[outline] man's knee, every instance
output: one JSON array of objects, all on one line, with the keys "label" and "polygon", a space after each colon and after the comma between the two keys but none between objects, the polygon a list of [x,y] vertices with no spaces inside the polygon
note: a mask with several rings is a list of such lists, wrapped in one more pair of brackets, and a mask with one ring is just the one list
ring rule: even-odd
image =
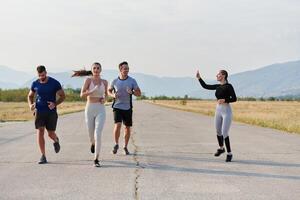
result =
[{"label": "man's knee", "polygon": [[130,135],[131,127],[127,126],[125,126],[125,135]]},{"label": "man's knee", "polygon": [[53,131],[48,131],[48,136],[50,137],[55,136],[55,132]]},{"label": "man's knee", "polygon": [[44,128],[40,128],[38,129],[37,130],[37,134],[42,135],[44,135],[45,129]]},{"label": "man's knee", "polygon": [[115,123],[115,129],[120,130],[121,128],[122,123]]}]

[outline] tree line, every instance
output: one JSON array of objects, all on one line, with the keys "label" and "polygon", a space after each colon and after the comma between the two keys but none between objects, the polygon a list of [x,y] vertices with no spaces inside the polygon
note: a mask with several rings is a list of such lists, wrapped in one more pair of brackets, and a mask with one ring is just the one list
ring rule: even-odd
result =
[{"label": "tree line", "polygon": [[[286,95],[288,96],[270,97],[257,97],[259,98],[251,97],[237,97],[238,101],[300,101],[300,95]],[[151,97],[147,97],[146,95],[142,94],[142,96],[137,98],[137,99],[142,100],[212,100],[210,99],[206,99],[190,97],[188,95],[182,96],[184,97],[176,96],[167,96],[163,95]]]},{"label": "tree line", "polygon": [[[29,88],[13,89],[8,89],[2,90],[0,87],[0,101],[3,102],[27,102],[27,97],[29,90]],[[85,99],[82,99],[80,96],[80,89],[76,89],[68,88],[66,89],[64,89],[66,96],[65,102],[66,101],[70,102],[75,101],[85,101]],[[109,103],[111,100],[112,102],[112,98],[108,98]]]},{"label": "tree line", "polygon": [[[29,88],[14,89],[6,89],[4,90],[0,88],[0,101],[3,102],[25,102],[27,101],[27,97],[29,90]],[[300,95],[287,95],[289,96],[271,97],[264,98],[262,97],[258,98],[250,97],[238,97],[238,101],[300,101]],[[138,100],[207,100],[205,99],[189,97],[188,95],[184,95],[183,97],[177,96],[171,96],[171,97],[163,95],[151,97],[147,97],[144,92],[141,96],[136,98]],[[70,102],[75,101],[86,101],[80,97],[80,91],[79,87],[78,89],[67,88],[65,89],[64,89],[66,96],[66,101]],[[108,99],[109,103],[113,100],[110,96]]]}]

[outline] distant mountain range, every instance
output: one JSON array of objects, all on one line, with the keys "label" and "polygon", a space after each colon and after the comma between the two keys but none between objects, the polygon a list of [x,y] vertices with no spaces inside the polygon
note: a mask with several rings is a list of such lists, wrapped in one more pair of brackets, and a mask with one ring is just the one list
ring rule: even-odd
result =
[{"label": "distant mountain range", "polygon": [[25,82],[26,81],[32,78],[32,75],[29,74],[25,72],[19,71],[17,71],[5,66],[0,66],[0,88],[5,89],[17,88],[22,86]]},{"label": "distant mountain range", "polygon": [[[231,75],[230,74],[229,81],[234,87],[238,97],[251,97],[290,96],[300,96],[300,60],[290,62],[274,64],[254,70]],[[136,79],[140,87],[146,96],[157,96],[161,95],[172,96],[182,96],[187,95],[191,97],[204,98],[214,98],[214,92],[202,89],[196,78],[190,77],[177,77],[173,78],[169,77],[161,77],[139,73],[130,73],[130,75]],[[0,65],[0,88],[7,89],[25,87],[30,87],[31,83],[35,79],[35,77],[24,72],[14,70]],[[60,81],[65,88],[79,88],[82,86],[84,79],[79,77],[71,78],[71,72],[64,72],[60,73],[49,73],[48,75],[53,77]],[[114,70],[105,70],[101,73],[103,78],[111,81],[118,76],[118,71]],[[208,83],[216,83],[216,81],[204,80]]]}]

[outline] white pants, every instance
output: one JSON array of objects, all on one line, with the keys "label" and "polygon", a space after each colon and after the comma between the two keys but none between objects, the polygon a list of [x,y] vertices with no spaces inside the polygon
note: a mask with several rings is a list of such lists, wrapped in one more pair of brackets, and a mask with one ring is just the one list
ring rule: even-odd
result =
[{"label": "white pants", "polygon": [[85,120],[87,125],[90,141],[93,144],[95,144],[95,152],[94,156],[97,160],[100,152],[102,132],[104,125],[106,117],[106,113],[104,104],[98,103],[87,103],[85,110]]},{"label": "white pants", "polygon": [[224,139],[229,136],[229,130],[231,125],[232,117],[232,113],[231,106],[228,104],[217,104],[216,108],[215,117],[215,126],[218,137],[223,135]]}]

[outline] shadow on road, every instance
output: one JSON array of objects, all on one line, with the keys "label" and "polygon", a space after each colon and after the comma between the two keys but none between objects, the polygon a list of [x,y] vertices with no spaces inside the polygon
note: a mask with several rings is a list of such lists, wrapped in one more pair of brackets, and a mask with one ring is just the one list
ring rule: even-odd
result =
[{"label": "shadow on road", "polygon": [[[235,159],[232,163],[242,164],[249,165],[271,166],[277,167],[275,166],[282,167],[300,167],[300,164],[294,163],[282,163],[270,161],[252,160],[246,160]],[[172,156],[159,155],[141,154],[137,154],[137,156],[144,157],[162,158],[166,159],[170,159],[183,160],[199,162],[207,162],[224,163],[224,160],[217,159],[199,158],[182,156],[178,156],[170,155]]]}]

